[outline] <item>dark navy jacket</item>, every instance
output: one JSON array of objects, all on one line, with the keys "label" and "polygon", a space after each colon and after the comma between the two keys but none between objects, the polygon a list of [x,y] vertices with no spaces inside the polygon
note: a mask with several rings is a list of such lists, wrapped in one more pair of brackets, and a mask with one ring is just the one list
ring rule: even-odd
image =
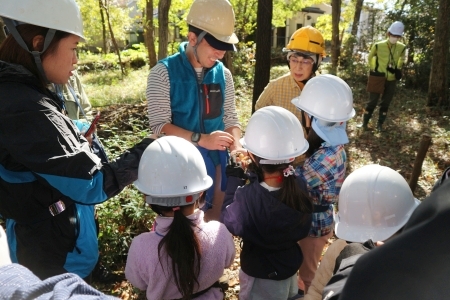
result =
[{"label": "dark navy jacket", "polygon": [[[4,219],[8,219],[8,238],[11,242],[13,253],[17,258],[19,263],[27,267],[42,279],[66,272],[72,272],[82,277],[89,275],[96,263],[98,256],[97,234],[94,218],[94,205],[111,198],[136,179],[140,157],[152,140],[145,139],[111,163],[102,165],[99,158],[91,152],[87,140],[82,136],[71,120],[62,113],[62,103],[56,95],[41,87],[36,77],[22,66],[6,63],[0,60],[0,214]],[[66,208],[54,216],[50,212],[50,206],[56,203],[60,209],[63,202]]]},{"label": "dark navy jacket", "polygon": [[242,269],[247,275],[258,278],[277,280],[282,280],[290,277],[298,271],[303,259],[301,250],[297,242],[307,236],[311,225],[311,213],[305,219],[304,224],[300,222],[304,214],[289,207],[278,200],[280,195],[279,191],[270,192],[259,184],[256,176],[251,176],[251,184],[243,185],[245,180],[230,176],[228,180],[227,188],[221,217],[223,222],[232,234],[242,237],[243,243],[240,259]]}]

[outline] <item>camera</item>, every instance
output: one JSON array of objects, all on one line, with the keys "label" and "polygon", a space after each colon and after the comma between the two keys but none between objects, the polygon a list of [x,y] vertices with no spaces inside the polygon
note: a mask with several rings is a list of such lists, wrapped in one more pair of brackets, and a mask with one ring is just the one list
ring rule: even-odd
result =
[{"label": "camera", "polygon": [[395,69],[391,67],[387,67],[387,71],[388,71],[393,74],[394,74],[396,70]]}]

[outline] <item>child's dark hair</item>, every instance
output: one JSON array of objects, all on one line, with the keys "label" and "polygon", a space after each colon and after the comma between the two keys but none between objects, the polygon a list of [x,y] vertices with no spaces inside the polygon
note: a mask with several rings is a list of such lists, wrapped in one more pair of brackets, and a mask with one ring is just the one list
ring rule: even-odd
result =
[{"label": "child's dark hair", "polygon": [[314,129],[311,127],[308,134],[307,139],[309,146],[308,150],[306,152],[306,157],[308,158],[314,154],[320,147],[324,141],[320,136],[318,136]]},{"label": "child's dark hair", "polygon": [[[281,194],[280,201],[286,205],[296,210],[307,214],[313,212],[313,204],[312,200],[306,191],[302,190],[298,184],[295,175],[290,175],[286,177],[281,173],[282,181],[282,186],[280,190]],[[269,173],[274,173],[278,171],[282,173],[285,169],[289,167],[289,163],[277,164],[259,164],[261,158],[253,154],[255,160],[248,166],[249,171],[256,173],[260,182],[264,180],[264,172]]]},{"label": "child's dark hair", "polygon": [[[161,250],[164,248],[167,254],[166,259],[171,258],[172,264],[171,268],[174,275],[176,285],[182,296],[182,300],[190,300],[191,296],[194,292],[195,285],[199,286],[198,278],[200,270],[201,250],[199,241],[195,231],[196,226],[194,222],[186,217],[181,210],[174,210],[174,217],[167,233],[158,244],[158,255],[161,266],[163,266],[161,262]],[[173,207],[168,207],[156,205],[151,205],[152,210],[159,214],[166,212],[172,211]],[[201,198],[204,198],[205,194],[204,192]]]}]

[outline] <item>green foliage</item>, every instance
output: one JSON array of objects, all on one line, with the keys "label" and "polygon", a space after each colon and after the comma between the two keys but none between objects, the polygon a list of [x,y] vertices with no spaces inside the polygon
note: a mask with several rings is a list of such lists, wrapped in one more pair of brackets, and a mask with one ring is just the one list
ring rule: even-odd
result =
[{"label": "green foliage", "polygon": [[145,101],[145,91],[147,82],[148,72],[149,72],[147,68],[142,68],[132,72],[123,78],[119,69],[110,70],[94,70],[96,71],[81,74],[85,89],[90,99],[92,105],[97,107],[115,104],[120,104],[133,103]]},{"label": "green foliage", "polygon": [[102,256],[102,260],[109,265],[114,265],[119,266],[125,262],[131,241],[135,236],[143,232],[149,231],[152,225],[155,215],[145,203],[142,194],[133,187],[129,186],[122,191],[119,195],[97,206],[96,210],[98,217],[100,227],[99,238],[99,249]]},{"label": "green foliage", "polygon": [[[83,20],[84,34],[86,38],[86,44],[96,46],[101,46],[103,41],[102,33],[103,31],[99,4],[99,0],[76,0],[79,5]],[[130,10],[126,7],[120,7],[114,4],[113,1],[107,0],[101,0],[109,11],[111,24],[116,40],[124,42],[128,37],[128,31],[131,27],[132,20],[128,15]],[[106,36],[109,40],[110,35],[106,18],[104,14],[106,28],[107,32]]]},{"label": "green foliage", "polygon": [[90,51],[80,51],[78,54],[79,59],[78,66],[79,71],[83,72],[99,70],[112,69],[120,69],[117,55],[114,53],[109,53],[101,56],[97,54]]},{"label": "green foliage", "polygon": [[[97,213],[100,227],[99,242],[99,248],[102,255],[102,260],[109,265],[121,266],[125,261],[132,238],[141,233],[149,231],[152,225],[155,215],[147,205],[143,196],[133,185],[129,185],[120,194],[97,206]],[[102,142],[105,146],[109,158],[113,159],[149,135],[148,119],[145,111],[140,111],[132,106],[124,106],[111,111],[117,115],[100,123],[98,135],[101,137]],[[98,80],[94,83],[95,87],[102,89],[106,82],[115,75],[105,72],[98,75]],[[142,73],[137,71],[133,71],[128,78],[138,85],[138,81]],[[129,100],[134,103],[140,103],[139,99]],[[133,92],[125,97],[133,99]],[[102,79],[106,74],[111,76]],[[101,99],[103,103],[108,99]],[[108,126],[104,125],[108,120]],[[88,96],[91,91],[87,90]],[[128,92],[133,91],[129,88]],[[138,72],[135,76],[132,74]]]},{"label": "green foliage", "polygon": [[137,69],[142,67],[146,65],[147,57],[147,51],[145,45],[142,43],[138,44],[134,44],[129,48],[121,52],[122,62],[134,69]]},{"label": "green foliage", "polygon": [[252,82],[254,78],[255,56],[256,44],[252,42],[241,42],[236,46],[239,50],[233,54],[233,60],[234,74],[242,78],[248,82]]}]

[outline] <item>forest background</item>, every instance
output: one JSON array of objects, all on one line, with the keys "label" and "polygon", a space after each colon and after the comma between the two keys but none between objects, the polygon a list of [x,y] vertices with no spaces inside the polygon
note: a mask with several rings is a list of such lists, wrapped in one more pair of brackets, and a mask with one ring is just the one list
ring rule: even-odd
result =
[{"label": "forest background", "polygon": [[[346,145],[348,160],[347,174],[366,164],[375,163],[394,168],[410,183],[422,137],[431,137],[431,144],[421,166],[421,172],[413,189],[415,196],[421,200],[426,197],[443,170],[450,165],[449,79],[450,69],[450,2],[446,0],[407,0],[387,1],[351,0],[347,1],[331,0],[332,14],[320,17],[316,25],[326,38],[327,56],[319,72],[338,75],[352,87],[357,116],[348,122],[348,132],[350,143]],[[175,29],[182,38],[187,32],[185,17],[192,1],[174,0],[140,0],[136,2],[141,13],[131,19],[129,9],[116,5],[122,1],[98,0],[77,0],[83,14],[86,43],[81,45],[79,53],[79,68],[85,88],[95,111],[102,110],[102,119],[97,131],[111,159],[150,133],[145,96],[146,81],[150,69],[158,60],[177,51],[180,39],[170,39]],[[235,52],[228,53],[223,61],[234,75],[237,108],[243,132],[259,95],[270,80],[288,72],[287,64],[280,48],[272,48],[270,32],[274,27],[284,26],[285,20],[301,9],[324,1],[242,0],[231,0],[236,14],[236,32],[240,41]],[[110,284],[94,283],[94,286],[109,294],[125,299],[145,299],[145,294],[133,288],[123,277],[123,267],[132,237],[149,230],[155,217],[137,190],[131,184],[121,194],[98,206],[100,225],[99,243],[103,261],[116,273],[118,279]],[[365,90],[368,68],[366,59],[371,43],[384,37],[389,24],[397,20],[405,23],[405,35],[402,42],[406,44],[408,49],[404,73],[390,109],[387,124],[387,133],[363,132],[355,127],[360,122],[363,109],[368,96]],[[371,11],[371,31],[357,38],[359,19],[362,9]],[[236,273],[239,266],[239,256],[229,270],[233,281],[226,299],[237,299],[239,288]],[[129,34],[136,24],[143,25],[143,43],[128,44]],[[5,38],[0,33],[0,43]]]}]

